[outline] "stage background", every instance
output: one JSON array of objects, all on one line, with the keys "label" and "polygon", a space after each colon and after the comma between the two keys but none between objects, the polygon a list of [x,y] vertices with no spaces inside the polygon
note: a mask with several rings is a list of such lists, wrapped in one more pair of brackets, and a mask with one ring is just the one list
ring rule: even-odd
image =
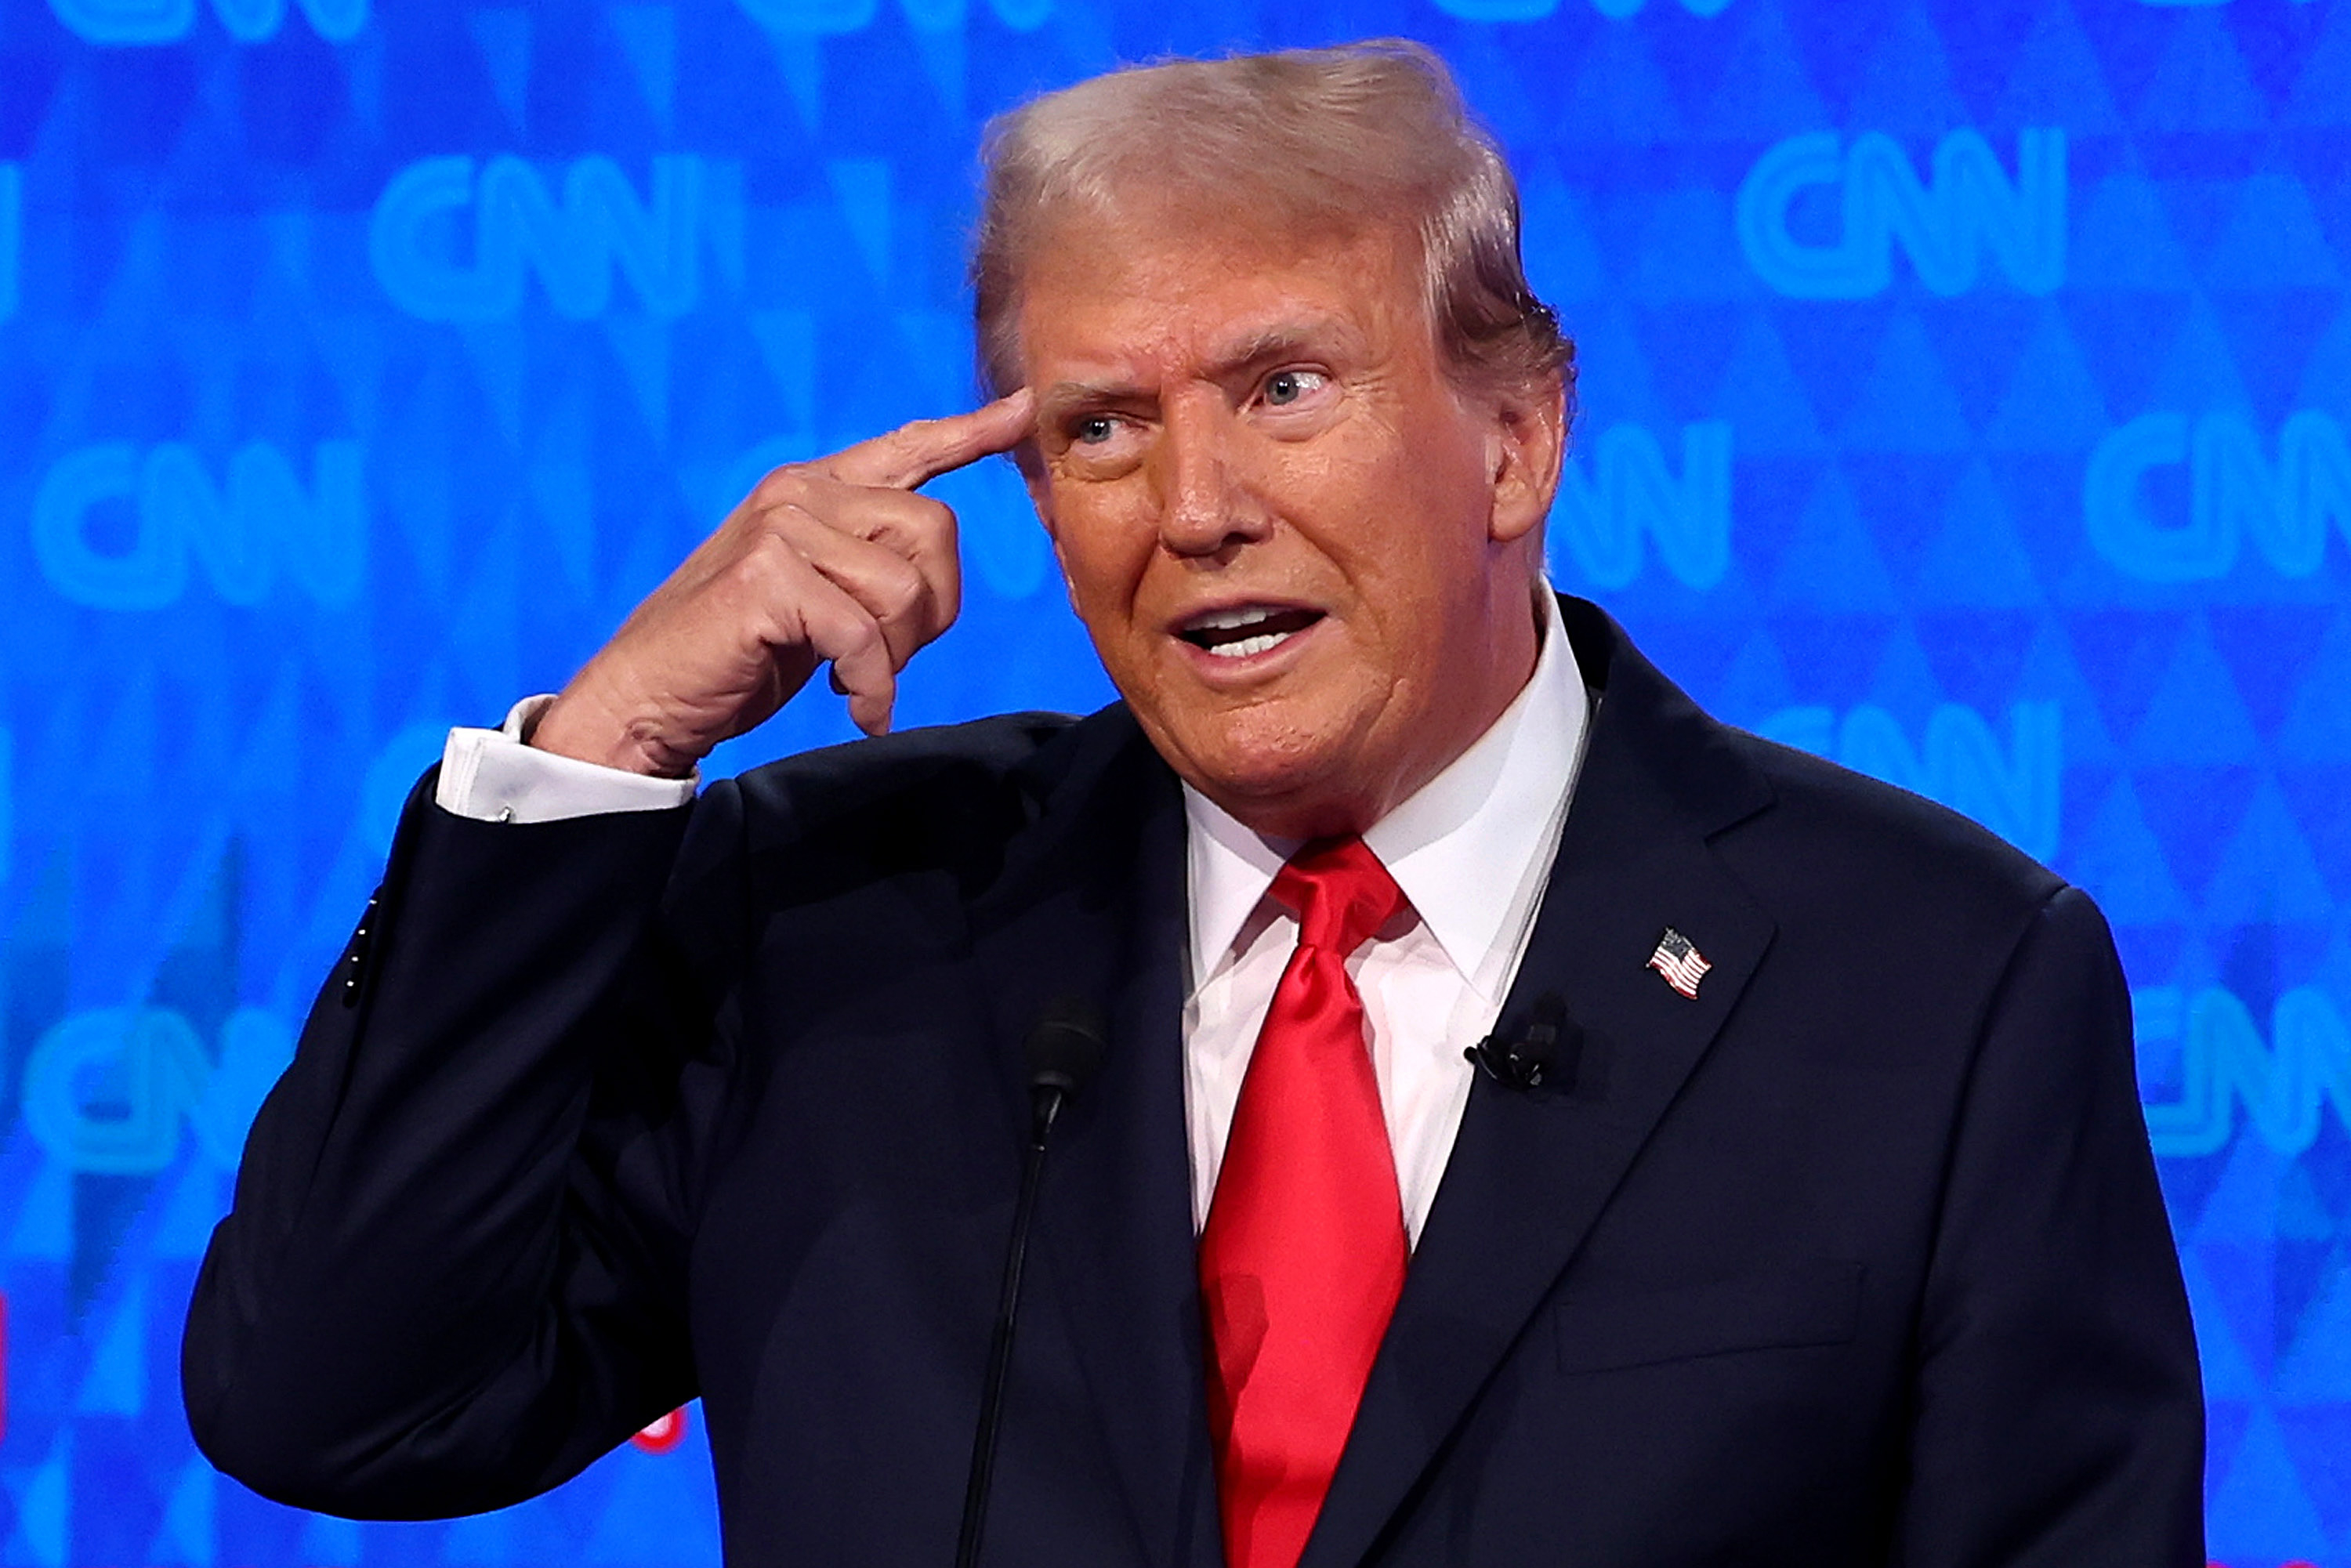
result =
[{"label": "stage background", "polygon": [[[1408,33],[1443,50],[1522,172],[1531,275],[1583,344],[1585,415],[1551,538],[1558,581],[1598,597],[1713,711],[1952,802],[2090,888],[2114,920],[2136,989],[2145,1092],[2206,1357],[2213,1556],[2231,1565],[2351,1564],[2351,5],[2342,1],[1323,0],[1107,5],[1096,0],[729,0],[513,5],[357,0],[0,0],[0,1286],[6,1306],[0,1568],[714,1563],[717,1550],[698,1425],[645,1438],[539,1502],[452,1525],[361,1526],[281,1511],[211,1473],[187,1437],[174,1372],[182,1306],[251,1113],[377,875],[397,801],[454,722],[495,723],[517,695],[555,686],[764,467],[972,401],[961,263],[978,126],[1027,93],[1151,54]],[[996,462],[937,486],[963,511],[970,589],[966,621],[905,679],[903,723],[1107,699],[1009,468]],[[721,759],[729,768],[849,733],[820,688]]]}]

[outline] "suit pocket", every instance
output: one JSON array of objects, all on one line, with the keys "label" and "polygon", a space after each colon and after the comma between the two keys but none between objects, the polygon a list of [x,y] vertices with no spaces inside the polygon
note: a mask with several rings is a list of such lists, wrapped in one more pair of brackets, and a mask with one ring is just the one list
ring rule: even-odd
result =
[{"label": "suit pocket", "polygon": [[1864,1266],[1856,1262],[1811,1261],[1717,1281],[1646,1291],[1581,1293],[1570,1286],[1552,1312],[1562,1372],[1590,1373],[1756,1350],[1837,1344],[1850,1341],[1857,1331]]}]

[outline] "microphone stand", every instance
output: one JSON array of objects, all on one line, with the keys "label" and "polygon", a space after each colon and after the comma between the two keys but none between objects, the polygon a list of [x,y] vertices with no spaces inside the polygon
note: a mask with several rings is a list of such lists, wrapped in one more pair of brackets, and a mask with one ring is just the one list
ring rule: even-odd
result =
[{"label": "microphone stand", "polygon": [[1002,1414],[1004,1390],[1010,1364],[1025,1259],[1051,1128],[1060,1112],[1098,1065],[1104,1048],[1100,1016],[1083,1000],[1072,998],[1056,1004],[1032,1031],[1025,1046],[1030,1079],[1031,1121],[984,1383],[958,1540],[956,1568],[977,1568]]}]

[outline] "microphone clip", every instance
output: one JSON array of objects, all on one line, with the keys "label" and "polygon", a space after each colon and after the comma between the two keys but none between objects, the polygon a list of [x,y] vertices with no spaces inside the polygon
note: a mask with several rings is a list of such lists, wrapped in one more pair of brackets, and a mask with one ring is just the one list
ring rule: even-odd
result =
[{"label": "microphone clip", "polygon": [[1465,1057],[1506,1088],[1528,1093],[1553,1083],[1561,1075],[1562,1037],[1574,1029],[1567,1018],[1564,1003],[1555,993],[1545,993],[1536,1000],[1525,1023],[1511,1035],[1500,1028],[1464,1051]]}]

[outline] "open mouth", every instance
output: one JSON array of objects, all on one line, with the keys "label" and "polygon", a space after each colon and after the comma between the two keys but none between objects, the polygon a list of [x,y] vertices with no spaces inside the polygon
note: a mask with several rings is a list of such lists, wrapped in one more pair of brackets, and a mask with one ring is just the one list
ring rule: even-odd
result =
[{"label": "open mouth", "polygon": [[1322,612],[1292,607],[1246,606],[1206,612],[1188,621],[1178,630],[1177,636],[1207,653],[1222,658],[1241,659],[1265,653],[1323,618]]}]

